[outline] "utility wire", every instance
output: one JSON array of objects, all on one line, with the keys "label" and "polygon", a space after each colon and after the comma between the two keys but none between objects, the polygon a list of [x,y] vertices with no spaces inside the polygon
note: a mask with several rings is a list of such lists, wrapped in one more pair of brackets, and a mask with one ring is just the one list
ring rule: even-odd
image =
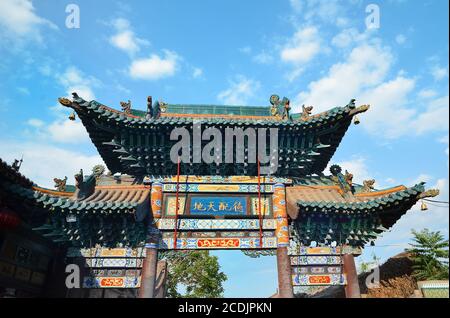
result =
[{"label": "utility wire", "polygon": [[423,199],[424,201],[438,203],[449,204],[449,202],[447,201],[440,201],[428,199],[424,198],[426,199]]},{"label": "utility wire", "polygon": [[427,202],[429,203],[426,203],[432,206],[446,208],[444,207],[448,207],[448,205],[440,205]]}]

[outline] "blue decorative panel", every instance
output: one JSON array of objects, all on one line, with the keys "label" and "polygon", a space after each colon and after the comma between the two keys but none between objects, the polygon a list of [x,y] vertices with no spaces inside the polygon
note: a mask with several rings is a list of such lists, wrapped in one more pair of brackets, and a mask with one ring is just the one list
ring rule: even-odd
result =
[{"label": "blue decorative panel", "polygon": [[190,203],[190,215],[247,215],[247,197],[192,197]]}]

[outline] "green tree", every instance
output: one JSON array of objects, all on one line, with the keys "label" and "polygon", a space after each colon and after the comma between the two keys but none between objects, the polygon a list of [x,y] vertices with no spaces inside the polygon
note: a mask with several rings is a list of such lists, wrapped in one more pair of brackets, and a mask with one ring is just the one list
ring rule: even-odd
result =
[{"label": "green tree", "polygon": [[167,296],[173,298],[214,298],[223,297],[224,288],[223,283],[227,280],[227,276],[221,271],[217,256],[210,256],[208,251],[181,251],[176,253],[172,256],[167,258],[168,263]]},{"label": "green tree", "polygon": [[413,275],[419,280],[430,280],[449,279],[449,273],[448,261],[449,255],[449,243],[439,231],[433,232],[427,229],[418,232],[412,229],[413,239],[413,243],[409,243],[412,248],[406,250],[412,254],[413,266]]}]

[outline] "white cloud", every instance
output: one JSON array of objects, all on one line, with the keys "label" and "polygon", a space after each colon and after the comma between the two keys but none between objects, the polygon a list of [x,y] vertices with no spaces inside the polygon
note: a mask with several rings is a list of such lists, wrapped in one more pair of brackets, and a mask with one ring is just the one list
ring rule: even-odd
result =
[{"label": "white cloud", "polygon": [[416,111],[405,106],[410,102],[408,100],[409,94],[413,92],[415,87],[415,80],[399,76],[394,79],[389,81],[383,82],[378,85],[367,90],[359,93],[360,100],[366,101],[372,105],[371,109],[367,113],[362,116],[362,126],[374,135],[377,134],[390,138],[395,138],[407,133],[410,128],[415,129],[409,125]]},{"label": "white cloud", "polygon": [[116,29],[116,33],[109,38],[110,44],[119,49],[124,51],[132,56],[140,50],[141,46],[149,45],[149,41],[137,37],[132,30],[129,21],[120,17],[119,19],[115,19],[112,23],[113,27]]},{"label": "white cloud", "polygon": [[243,76],[236,76],[236,80],[230,82],[230,87],[227,89],[219,93],[217,98],[222,102],[226,104],[233,105],[243,105],[247,104],[249,99],[255,96],[255,93],[259,90],[260,86],[259,81],[252,80],[247,78]]},{"label": "white cloud", "polygon": [[273,60],[273,56],[265,51],[263,49],[263,51],[253,57],[253,61],[259,64],[270,64]]},{"label": "white cloud", "polygon": [[347,28],[338,33],[337,35],[333,37],[331,43],[335,46],[339,48],[345,48],[350,46],[356,43],[363,41],[367,39],[369,33],[365,32],[364,33],[360,33],[356,28]]},{"label": "white cloud", "polygon": [[445,144],[447,146],[445,150],[445,153],[447,157],[447,168],[449,168],[449,136],[447,135],[443,137],[438,140],[441,143]]},{"label": "white cloud", "polygon": [[293,11],[300,12],[303,7],[302,2],[302,0],[289,0],[291,7],[295,10]]},{"label": "white cloud", "polygon": [[419,97],[425,99],[434,97],[438,94],[437,93],[435,90],[431,89],[422,89],[418,94]]},{"label": "white cloud", "polygon": [[27,121],[27,124],[33,127],[38,128],[44,126],[45,123],[42,120],[34,118],[32,118]]},{"label": "white cloud", "polygon": [[[31,129],[26,130],[24,133],[37,142],[76,144],[90,144],[91,142],[87,132],[80,120],[70,121],[67,117],[69,112],[68,108],[62,106],[57,102],[51,109],[57,117],[51,122],[46,122],[37,118],[31,118],[26,123]],[[75,66],[68,67],[61,73],[54,74],[54,77],[66,92],[65,96],[71,98],[71,94],[75,92],[81,97],[87,101],[94,100],[95,96],[93,91],[93,87],[97,87],[102,85],[100,81],[94,77],[85,74]]]},{"label": "white cloud", "polygon": [[443,67],[436,65],[431,68],[431,73],[434,79],[437,81],[443,80],[449,76],[449,72],[448,67]]},{"label": "white cloud", "polygon": [[334,25],[340,27],[344,27],[348,24],[348,20],[345,16],[345,10],[342,5],[342,1],[336,0],[308,0],[304,1],[298,0],[290,0],[290,3],[295,13],[300,14],[302,18],[309,22],[313,22],[326,23]]},{"label": "white cloud", "polygon": [[356,158],[344,161],[338,162],[330,162],[325,170],[326,174],[329,174],[329,169],[332,164],[336,164],[340,166],[343,172],[346,170],[353,175],[353,182],[357,184],[362,184],[364,180],[368,180],[374,178],[374,176],[370,175],[368,167],[365,158],[361,157],[356,157]]},{"label": "white cloud", "polygon": [[73,176],[82,168],[85,174],[89,174],[93,166],[97,164],[104,164],[101,158],[98,154],[92,155],[88,155],[75,151],[71,151],[43,143],[20,143],[16,141],[6,141],[2,140],[0,148],[0,157],[8,162],[12,162],[14,158],[19,158],[23,155],[24,160],[20,172],[22,173],[33,181],[42,186],[53,188],[53,177],[63,178],[68,175],[68,184],[74,184]]},{"label": "white cloud", "polygon": [[252,52],[252,48],[249,46],[244,46],[246,47],[242,47],[238,49],[239,51],[240,52],[246,54],[250,54]]},{"label": "white cloud", "polygon": [[71,121],[66,117],[61,116],[52,122],[47,124],[43,120],[32,118],[25,123],[32,128],[32,131],[25,131],[30,137],[38,142],[49,142],[69,144],[90,144],[91,141],[87,132],[81,121],[77,120],[75,121]]},{"label": "white cloud", "polygon": [[425,173],[422,173],[417,177],[409,182],[409,185],[414,185],[418,184],[422,182],[429,182],[434,178],[430,175]]},{"label": "white cloud", "polygon": [[90,143],[91,141],[86,130],[81,121],[71,121],[67,119],[63,120],[59,120],[55,121],[49,125],[46,129],[51,139],[56,142],[74,144],[86,143]]},{"label": "white cloud", "polygon": [[356,98],[362,103],[371,105],[371,109],[361,117],[363,128],[375,135],[387,138],[397,138],[412,132],[418,135],[433,131],[448,131],[448,95],[430,100],[418,112],[417,105],[423,105],[423,103],[416,103],[412,96],[416,88],[416,80],[406,76],[405,72],[400,72],[395,78],[387,79],[393,63],[393,57],[388,47],[384,47],[376,43],[372,44],[364,43],[354,47],[344,62],[334,64],[325,76],[316,81],[309,83],[308,90],[298,93],[294,105],[308,104],[314,106],[316,112],[324,111],[336,105],[346,105],[351,98]]},{"label": "white cloud", "polygon": [[193,70],[192,76],[194,77],[192,78],[198,78],[202,76],[203,74],[203,70],[201,68],[195,67]]},{"label": "white cloud", "polygon": [[[327,75],[320,79],[309,84],[307,91],[300,92],[296,99],[298,101],[293,105],[299,105],[304,104],[313,105],[316,112],[327,110],[331,107],[337,105],[344,105],[348,103],[350,99],[358,96],[365,88],[373,86],[382,82],[386,75],[392,62],[392,56],[387,48],[364,44],[353,49],[350,53],[346,61],[334,64],[330,69]],[[299,111],[299,109],[294,110],[292,111]]]},{"label": "white cloud", "polygon": [[42,40],[41,29],[44,25],[53,29],[57,29],[56,25],[36,14],[34,6],[30,0],[8,0],[6,1],[0,1],[0,33],[4,37],[10,40],[19,40],[27,38],[40,42]]},{"label": "white cloud", "polygon": [[426,132],[433,131],[448,131],[449,127],[449,95],[440,97],[433,100],[428,103],[426,110],[420,113],[415,120],[410,123],[412,129],[413,127],[417,134],[422,134]]},{"label": "white cloud", "polygon": [[176,53],[171,51],[165,50],[164,53],[164,57],[161,57],[155,54],[153,54],[148,58],[137,59],[133,61],[129,68],[129,74],[132,78],[136,79],[155,80],[168,77],[173,76],[177,70],[177,64],[179,57]]},{"label": "white cloud", "polygon": [[401,45],[404,44],[406,41],[406,36],[402,34],[398,34],[395,39],[395,41],[398,42],[396,43]]},{"label": "white cloud", "polygon": [[59,83],[66,89],[67,96],[71,96],[72,92],[77,92],[79,96],[89,101],[95,99],[95,96],[92,87],[100,85],[100,81],[94,77],[86,75],[81,71],[77,68],[72,66],[67,68],[62,74],[58,75]]},{"label": "white cloud", "polygon": [[313,59],[320,51],[320,39],[317,28],[309,26],[311,27],[307,27],[299,29],[282,49],[280,55],[282,61],[298,65],[307,63]]},{"label": "white cloud", "polygon": [[17,88],[18,92],[19,92],[24,95],[30,95],[30,92],[28,88],[24,87],[19,87]]},{"label": "white cloud", "polygon": [[117,90],[122,92],[128,95],[132,93],[131,92],[129,89],[118,83],[117,83],[115,87],[116,87]]}]

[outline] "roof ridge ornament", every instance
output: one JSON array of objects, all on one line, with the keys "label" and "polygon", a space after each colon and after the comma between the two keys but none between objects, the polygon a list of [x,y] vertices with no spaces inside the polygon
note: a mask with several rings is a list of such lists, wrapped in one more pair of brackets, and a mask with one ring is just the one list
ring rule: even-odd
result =
[{"label": "roof ridge ornament", "polygon": [[349,173],[346,169],[344,174],[342,174],[342,168],[338,165],[335,164],[330,167],[330,171],[332,175],[332,180],[341,188],[344,193],[344,195],[352,194],[354,193],[353,180],[353,174]]},{"label": "roof ridge ornament", "polygon": [[356,107],[356,103],[355,105],[356,99],[352,98],[348,104],[346,105],[351,109],[357,108]]},{"label": "roof ridge ornament", "polygon": [[80,189],[83,183],[83,169],[79,169],[81,170],[76,174],[74,175],[75,181],[75,185],[77,189]]},{"label": "roof ridge ornament", "polygon": [[291,108],[290,105],[290,101],[289,99],[285,97],[280,101],[280,97],[278,95],[274,94],[270,96],[271,110],[270,108],[271,115],[277,118],[277,119],[286,120],[290,120],[289,112]]},{"label": "roof ridge ornament", "polygon": [[131,109],[132,107],[131,102],[129,99],[128,102],[125,102],[121,101],[120,103],[121,109],[122,107],[122,112],[124,112],[126,114],[131,114]]},{"label": "roof ridge ornament", "polygon": [[66,175],[64,179],[54,178],[53,180],[55,184],[54,186],[57,191],[61,192],[65,192],[66,190],[66,183],[68,178]]},{"label": "roof ridge ornament", "polygon": [[99,164],[97,165],[95,165],[92,169],[92,173],[97,181],[98,181],[100,177],[104,174],[105,170],[105,167],[103,165]]},{"label": "roof ridge ornament", "polygon": [[374,190],[375,179],[371,179],[367,180],[364,180],[363,182],[363,186],[361,190],[361,192],[365,193],[370,192]]},{"label": "roof ridge ornament", "polygon": [[148,96],[147,99],[147,110],[145,118],[148,120],[152,118],[153,116],[152,100],[152,96]]},{"label": "roof ridge ornament", "polygon": [[11,166],[13,170],[16,170],[14,171],[19,172],[21,166],[23,161],[23,155],[22,158],[20,160],[16,159],[15,158]]},{"label": "roof ridge ornament", "polygon": [[305,106],[305,104],[303,104],[302,107],[302,112],[300,118],[302,120],[307,120],[311,117],[313,106]]}]

